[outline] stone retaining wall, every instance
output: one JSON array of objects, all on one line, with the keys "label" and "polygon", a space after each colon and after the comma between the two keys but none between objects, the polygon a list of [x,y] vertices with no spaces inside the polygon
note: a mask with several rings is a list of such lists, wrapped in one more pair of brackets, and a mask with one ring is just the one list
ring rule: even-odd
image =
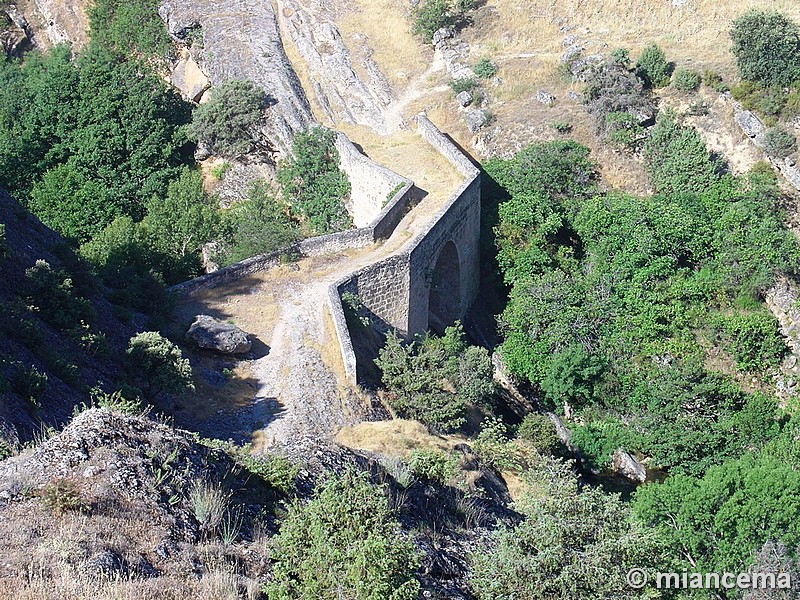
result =
[{"label": "stone retaining wall", "polygon": [[348,210],[352,216],[355,226],[359,228],[366,227],[375,222],[390,199],[390,194],[410,182],[387,168],[374,162],[359,151],[351,141],[342,133],[337,133],[335,144],[340,160],[340,166],[347,175],[351,185],[350,201],[348,205]]},{"label": "stone retaining wall", "polygon": [[269,253],[252,257],[191,280],[172,286],[168,291],[180,294],[187,294],[200,289],[211,288],[229,283],[247,275],[272,268],[281,262],[282,257],[297,255],[304,257],[316,256],[351,249],[361,248],[390,236],[415,199],[413,182],[376,163],[360,153],[361,160],[354,156],[358,151],[342,133],[337,138],[337,147],[347,158],[342,160],[350,167],[358,170],[360,181],[366,181],[366,173],[373,173],[382,189],[391,186],[383,197],[393,190],[397,190],[370,224],[366,227],[309,238]]}]

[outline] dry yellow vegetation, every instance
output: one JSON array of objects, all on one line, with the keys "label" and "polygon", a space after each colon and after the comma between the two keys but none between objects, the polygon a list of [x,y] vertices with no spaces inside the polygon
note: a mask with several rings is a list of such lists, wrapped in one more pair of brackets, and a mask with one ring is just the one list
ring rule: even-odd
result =
[{"label": "dry yellow vegetation", "polygon": [[728,71],[733,65],[728,34],[732,20],[750,8],[779,11],[800,22],[800,4],[791,0],[594,0],[534,0],[526,2],[517,0],[489,0],[484,11],[492,16],[476,29],[477,41],[482,41],[486,50],[500,54],[537,53],[544,57],[543,61],[553,63],[552,56],[562,52],[564,35],[571,33],[582,39],[595,39],[611,50],[621,47],[628,48],[634,56],[650,43],[658,43],[671,59],[712,65]]},{"label": "dry yellow vegetation", "polygon": [[427,450],[450,451],[456,444],[467,441],[463,438],[454,435],[442,436],[431,434],[426,427],[419,422],[401,419],[394,419],[389,421],[365,422],[352,426],[342,428],[335,439],[338,443],[348,448],[368,451],[389,457],[400,458],[404,457],[414,450]]}]

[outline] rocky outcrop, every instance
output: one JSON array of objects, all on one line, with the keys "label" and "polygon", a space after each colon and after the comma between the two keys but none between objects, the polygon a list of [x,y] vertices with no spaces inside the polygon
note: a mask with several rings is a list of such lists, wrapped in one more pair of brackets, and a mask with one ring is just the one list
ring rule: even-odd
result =
[{"label": "rocky outcrop", "polygon": [[181,56],[174,66],[170,75],[170,80],[173,86],[179,90],[185,99],[194,102],[199,102],[204,93],[211,85],[208,79],[192,56],[187,52],[183,52]]},{"label": "rocky outcrop", "polygon": [[[738,102],[733,102],[734,118],[737,124],[745,134],[752,139],[753,144],[763,151],[765,148],[765,137],[766,127],[759,117],[752,112],[743,108]],[[792,185],[795,189],[800,190],[800,171],[794,161],[789,158],[781,159],[770,156],[765,151],[765,158],[779,170],[789,184]]]},{"label": "rocky outcrop", "polygon": [[612,456],[612,466],[614,473],[620,475],[633,482],[637,482],[642,483],[646,481],[647,477],[647,472],[645,467],[629,453],[621,449],[617,449]]},{"label": "rocky outcrop", "polygon": [[314,95],[319,105],[331,121],[364,125],[384,134],[388,132],[383,110],[392,100],[391,90],[386,79],[371,56],[360,56],[362,70],[354,67],[353,58],[338,28],[328,14],[330,3],[317,0],[303,3],[293,0],[278,0],[279,17],[286,33],[291,39],[307,66]]},{"label": "rocky outcrop", "polygon": [[214,87],[234,79],[251,80],[267,93],[268,107],[263,133],[275,150],[284,155],[290,151],[292,139],[295,133],[306,128],[313,121],[310,106],[297,76],[285,53],[272,3],[256,0],[227,0],[223,3],[216,0],[170,0],[161,4],[159,13],[167,25],[170,35],[177,40],[185,40],[190,33],[202,32],[202,49],[197,52],[197,63]]},{"label": "rocky outcrop", "polygon": [[88,43],[89,22],[86,12],[87,4],[86,0],[35,0],[35,8],[42,25],[51,44],[70,43],[74,48],[79,49]]},{"label": "rocky outcrop", "polygon": [[187,337],[201,348],[214,350],[226,354],[242,354],[250,351],[252,343],[249,339],[248,334],[230,323],[226,323],[207,315],[198,315],[187,332]]},{"label": "rocky outcrop", "polygon": [[[9,5],[0,10],[0,46],[7,57],[20,56],[25,49],[31,45],[35,45],[33,32],[25,16],[19,11],[15,5]],[[7,16],[9,22],[7,26],[3,14]]]},{"label": "rocky outcrop", "polygon": [[741,109],[741,106],[735,105],[735,120],[736,122],[748,137],[754,138],[764,132],[765,127],[755,114],[748,110]]}]

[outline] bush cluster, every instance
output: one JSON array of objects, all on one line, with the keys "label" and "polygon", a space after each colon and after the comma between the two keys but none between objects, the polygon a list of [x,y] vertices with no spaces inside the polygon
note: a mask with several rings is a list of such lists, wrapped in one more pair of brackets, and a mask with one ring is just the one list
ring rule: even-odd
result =
[{"label": "bush cluster", "polygon": [[767,129],[764,135],[764,148],[767,154],[776,158],[783,158],[797,151],[797,140],[795,136],[784,128],[776,125]]},{"label": "bush cluster", "polygon": [[701,83],[701,75],[696,71],[685,68],[678,68],[673,75],[672,82],[673,86],[680,91],[687,92],[693,92],[697,90]]},{"label": "bush cluster", "polygon": [[397,334],[390,332],[376,362],[382,373],[382,382],[389,392],[391,406],[400,416],[420,421],[440,431],[454,431],[464,424],[467,405],[485,403],[494,391],[491,360],[485,349],[467,345],[463,337],[463,329],[460,324],[446,329],[442,338],[427,334],[406,345]]},{"label": "bush cluster", "polygon": [[277,178],[282,188],[283,198],[289,205],[293,215],[301,220],[311,234],[320,235],[352,227],[352,220],[345,207],[345,202],[350,192],[350,183],[346,175],[339,167],[339,156],[335,146],[335,135],[333,131],[320,127],[315,127],[295,136],[292,149],[294,156],[279,166]]},{"label": "bush cluster", "polygon": [[658,88],[666,86],[669,82],[670,76],[672,72],[673,65],[667,61],[666,56],[662,49],[655,44],[651,44],[644,49],[641,54],[636,63],[636,72],[645,84],[649,87],[654,88]]},{"label": "bush cluster", "polygon": [[634,148],[641,142],[643,131],[641,124],[655,114],[655,108],[649,93],[645,89],[639,77],[623,63],[616,61],[610,61],[593,70],[589,76],[584,91],[584,99],[588,112],[594,116],[596,128],[600,135],[612,142],[625,147]]},{"label": "bush cluster", "polygon": [[412,10],[412,17],[413,21],[412,32],[416,35],[420,35],[426,43],[431,43],[436,32],[443,28],[454,28],[462,26],[469,22],[469,13],[474,9],[474,0],[421,0]]}]

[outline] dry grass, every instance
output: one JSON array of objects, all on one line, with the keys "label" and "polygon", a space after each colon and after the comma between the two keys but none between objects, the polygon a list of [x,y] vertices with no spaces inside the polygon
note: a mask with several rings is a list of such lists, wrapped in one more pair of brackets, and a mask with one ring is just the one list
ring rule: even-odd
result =
[{"label": "dry grass", "polygon": [[502,472],[501,475],[506,484],[510,496],[513,502],[519,500],[524,494],[527,488],[527,485],[521,477],[511,472]]},{"label": "dry grass", "polygon": [[433,435],[419,422],[401,419],[395,419],[388,421],[366,422],[353,426],[342,428],[336,436],[336,441],[343,446],[376,453],[388,457],[404,457],[414,450],[434,450],[449,452],[456,444],[466,442],[464,438],[452,435],[444,436]]},{"label": "dry grass", "polygon": [[777,10],[800,22],[800,5],[790,0],[689,0],[681,6],[675,6],[668,0],[558,0],[529,0],[489,0],[487,9],[496,11],[498,16],[476,30],[476,36],[486,50],[497,54],[542,53],[563,53],[562,44],[565,32],[560,29],[565,26],[582,41],[589,40],[597,42],[597,52],[605,43],[607,52],[619,47],[628,48],[634,56],[650,43],[658,43],[672,60],[697,62],[714,66],[729,73],[733,64],[727,34],[733,19],[750,8]]},{"label": "dry grass", "polygon": [[106,581],[90,578],[65,564],[55,565],[59,572],[56,577],[44,577],[34,572],[25,578],[0,578],[0,597],[10,600],[212,600],[238,600],[242,598],[253,599],[259,596],[255,585],[248,586],[244,594],[240,596],[238,578],[228,571],[220,570],[211,571],[199,579],[193,578],[184,579],[167,576],[149,580],[137,580],[123,579]]},{"label": "dry grass", "polygon": [[394,87],[401,85],[425,71],[433,53],[431,49],[426,47],[410,33],[410,22],[405,15],[409,4],[403,0],[349,0],[347,14],[336,20],[346,44],[366,42],[372,49],[374,60],[380,65],[390,84]]}]

